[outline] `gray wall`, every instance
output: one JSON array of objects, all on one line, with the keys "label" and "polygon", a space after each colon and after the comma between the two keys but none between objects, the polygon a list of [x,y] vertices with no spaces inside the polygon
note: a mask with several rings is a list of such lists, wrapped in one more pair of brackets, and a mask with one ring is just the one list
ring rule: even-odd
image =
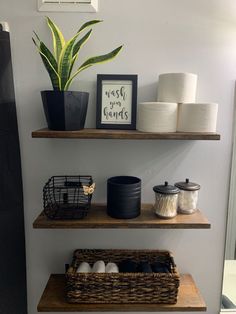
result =
[{"label": "gray wall", "polygon": [[[50,40],[43,14],[36,11],[36,0],[1,0],[0,5],[1,19],[9,22],[11,30],[12,47],[17,105],[23,168],[27,255],[29,314],[37,314],[36,306],[50,273],[64,272],[64,263],[70,259],[71,253],[75,248],[149,248],[169,249],[174,252],[180,272],[192,274],[207,303],[209,314],[218,313],[220,299],[229,180],[234,94],[234,82],[236,75],[236,5],[234,0],[148,0],[100,0],[100,10],[98,14],[56,13],[49,14],[61,27],[67,36],[72,36],[82,22],[95,18],[104,19],[104,23],[96,27],[92,38],[81,54],[81,58],[106,52],[122,43],[125,45],[123,52],[115,61],[88,70],[80,75],[72,88],[91,91],[87,126],[95,126],[95,85],[97,73],[133,73],[139,75],[139,101],[155,101],[158,75],[164,72],[193,72],[199,75],[197,100],[219,102],[218,129],[222,136],[222,140],[218,142],[188,141],[128,141],[31,139],[31,131],[46,126],[39,91],[50,88],[49,80],[31,40],[33,29],[37,31],[46,41]],[[54,174],[90,173],[98,184],[94,200],[105,201],[106,179],[111,176],[124,174],[140,176],[143,182],[143,202],[154,202],[152,186],[167,180],[173,183],[187,177],[201,184],[199,206],[210,220],[212,228],[208,230],[33,230],[32,222],[42,209],[42,188],[47,179]]]}]

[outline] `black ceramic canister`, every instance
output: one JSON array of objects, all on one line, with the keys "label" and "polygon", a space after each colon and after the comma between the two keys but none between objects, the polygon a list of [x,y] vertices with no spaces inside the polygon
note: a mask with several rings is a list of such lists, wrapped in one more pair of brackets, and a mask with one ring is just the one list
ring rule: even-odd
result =
[{"label": "black ceramic canister", "polygon": [[134,218],[140,215],[141,205],[141,179],[136,177],[130,176],[117,176],[107,179],[107,211],[108,215],[114,218],[127,219]]}]

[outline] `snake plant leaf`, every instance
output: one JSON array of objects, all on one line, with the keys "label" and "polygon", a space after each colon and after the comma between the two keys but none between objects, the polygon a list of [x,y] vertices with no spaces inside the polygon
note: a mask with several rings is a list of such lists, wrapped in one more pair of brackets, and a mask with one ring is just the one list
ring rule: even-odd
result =
[{"label": "snake plant leaf", "polygon": [[92,66],[96,64],[99,64],[110,61],[116,57],[123,47],[123,45],[122,45],[112,51],[111,52],[104,55],[103,55],[92,57],[85,61],[78,69],[69,79],[66,83],[65,88],[67,91],[72,81],[79,73],[87,68]]},{"label": "snake plant leaf", "polygon": [[87,60],[80,66],[78,70],[81,72],[82,71],[87,68],[96,64],[104,63],[105,62],[110,61],[116,57],[123,47],[123,45],[120,46],[109,53],[103,55],[92,57]]},{"label": "snake plant leaf", "polygon": [[73,50],[72,57],[73,55],[70,69],[69,77],[70,76],[75,62],[77,60],[79,51],[81,48],[86,42],[89,38],[91,34],[92,30],[89,31],[74,45]]},{"label": "snake plant leaf", "polygon": [[65,40],[63,35],[62,33],[55,23],[48,17],[45,18],[47,18],[47,22],[48,26],[50,29],[52,34],[53,40],[53,45],[54,53],[56,60],[58,60],[60,55],[61,51],[65,44]]},{"label": "snake plant leaf", "polygon": [[92,32],[92,30],[90,30],[74,45],[73,50],[73,57],[78,53],[81,48],[86,42],[89,38]]},{"label": "snake plant leaf", "polygon": [[76,40],[79,35],[79,31],[77,34],[68,41],[67,41],[62,50],[59,57],[58,68],[58,73],[61,79],[61,89],[63,90],[68,79],[70,75],[72,62],[73,62],[73,55],[72,57],[73,49],[74,45]]},{"label": "snake plant leaf", "polygon": [[41,42],[40,45],[41,57],[46,68],[50,77],[54,91],[60,89],[60,78],[57,72],[57,63],[54,57],[47,47],[45,46],[43,42]]},{"label": "snake plant leaf", "polygon": [[58,68],[57,62],[52,53],[51,52],[44,43],[44,41],[43,43],[35,31],[34,33],[39,43],[38,45],[35,40],[32,37],[33,41],[38,48],[46,55],[56,72],[57,72],[57,66]]},{"label": "snake plant leaf", "polygon": [[[39,42],[41,41],[39,37],[35,31],[33,31],[34,34],[36,38]],[[32,39],[33,41],[36,46],[36,43],[33,37]]]},{"label": "snake plant leaf", "polygon": [[78,32],[79,33],[80,33],[85,29],[93,25],[104,21],[102,20],[93,20],[89,21],[83,24],[80,28]]},{"label": "snake plant leaf", "polygon": [[[75,45],[73,49],[73,59],[71,67],[71,69],[70,74],[71,72],[73,67],[76,60],[78,56],[78,53],[80,49],[86,42],[89,38],[91,34],[92,30],[89,30]],[[103,20],[91,20],[91,21],[84,23],[80,28],[78,32],[79,34],[86,28],[98,23],[103,22]]]},{"label": "snake plant leaf", "polygon": [[54,57],[50,51],[43,42],[39,40],[38,35],[37,38],[39,41],[39,43],[36,43],[35,39],[33,37],[32,39],[40,54],[42,60],[48,73],[51,80],[52,84],[54,90],[59,90],[60,88],[60,78],[56,70],[57,66],[57,63]]}]

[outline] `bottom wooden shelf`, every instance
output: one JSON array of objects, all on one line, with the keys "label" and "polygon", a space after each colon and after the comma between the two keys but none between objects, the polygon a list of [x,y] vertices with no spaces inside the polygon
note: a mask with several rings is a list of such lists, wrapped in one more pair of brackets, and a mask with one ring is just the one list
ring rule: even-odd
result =
[{"label": "bottom wooden shelf", "polygon": [[184,311],[206,311],[206,305],[190,274],[181,275],[178,301],[175,305],[153,304],[70,304],[65,301],[64,289],[65,283],[65,275],[53,274],[50,277],[37,308],[39,312],[105,312],[109,311],[124,312],[138,311],[153,312],[167,311],[165,312]]}]

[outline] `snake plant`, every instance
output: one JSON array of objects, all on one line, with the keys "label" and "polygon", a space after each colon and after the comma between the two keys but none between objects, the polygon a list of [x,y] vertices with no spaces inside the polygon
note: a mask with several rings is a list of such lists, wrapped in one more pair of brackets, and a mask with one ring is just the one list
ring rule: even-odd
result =
[{"label": "snake plant", "polygon": [[44,65],[50,77],[52,85],[54,90],[61,91],[67,91],[71,83],[76,76],[82,71],[96,64],[97,64],[109,61],[116,57],[121,50],[123,46],[120,46],[109,53],[103,55],[91,57],[84,62],[73,72],[73,70],[75,63],[78,58],[79,52],[82,47],[87,41],[91,35],[93,29],[91,29],[84,35],[80,38],[81,33],[86,29],[98,23],[103,22],[100,20],[93,20],[89,21],[82,25],[75,35],[70,39],[66,41],[62,33],[56,24],[48,17],[46,16],[47,24],[52,34],[53,46],[53,52],[48,48],[35,32],[34,33],[33,41],[40,55]]}]

